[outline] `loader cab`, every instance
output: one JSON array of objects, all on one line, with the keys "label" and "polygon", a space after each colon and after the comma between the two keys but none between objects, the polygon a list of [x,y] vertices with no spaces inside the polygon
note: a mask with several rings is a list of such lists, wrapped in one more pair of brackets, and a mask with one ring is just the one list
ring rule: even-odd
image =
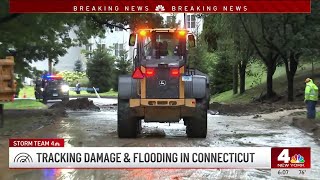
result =
[{"label": "loader cab", "polygon": [[135,47],[134,53],[135,66],[139,66],[142,65],[147,67],[150,66],[158,66],[158,64],[169,64],[175,65],[180,67],[186,64],[187,60],[187,53],[188,49],[187,44],[189,44],[189,47],[194,47],[194,37],[192,34],[188,34],[187,30],[181,29],[182,30],[174,29],[142,29],[130,35],[129,45]]},{"label": "loader cab", "polygon": [[188,34],[187,30],[181,29],[143,29],[136,32],[138,34],[132,34],[129,41],[131,46],[135,46],[136,52],[134,60],[135,70],[132,76],[135,79],[141,79],[145,77],[144,84],[146,88],[141,88],[141,99],[174,99],[185,98],[182,92],[183,86],[180,78],[186,73],[187,55],[187,39]]}]

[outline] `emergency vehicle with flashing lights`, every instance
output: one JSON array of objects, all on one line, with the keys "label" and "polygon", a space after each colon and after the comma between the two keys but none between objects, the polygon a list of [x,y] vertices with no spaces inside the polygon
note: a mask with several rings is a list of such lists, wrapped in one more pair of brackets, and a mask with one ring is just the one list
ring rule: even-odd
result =
[{"label": "emergency vehicle with flashing lights", "polygon": [[62,76],[58,75],[46,75],[42,76],[41,81],[39,80],[36,81],[35,92],[35,96],[37,100],[42,100],[45,105],[49,100],[57,100],[68,101],[69,99],[69,85],[63,80]]}]

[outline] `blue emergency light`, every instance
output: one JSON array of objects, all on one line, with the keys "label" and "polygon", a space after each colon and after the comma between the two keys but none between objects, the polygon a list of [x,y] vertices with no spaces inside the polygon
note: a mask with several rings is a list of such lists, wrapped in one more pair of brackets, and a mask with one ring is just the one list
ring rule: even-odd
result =
[{"label": "blue emergency light", "polygon": [[44,79],[49,79],[47,80],[56,79],[62,79],[62,76],[58,75],[45,75],[41,77]]}]

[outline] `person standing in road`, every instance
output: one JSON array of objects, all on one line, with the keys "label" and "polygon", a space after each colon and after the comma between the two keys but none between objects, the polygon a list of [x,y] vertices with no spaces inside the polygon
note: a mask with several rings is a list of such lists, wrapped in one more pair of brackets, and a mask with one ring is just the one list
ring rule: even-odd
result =
[{"label": "person standing in road", "polygon": [[80,94],[80,89],[81,87],[79,82],[77,80],[76,89],[76,93],[79,94]]},{"label": "person standing in road", "polygon": [[315,119],[316,115],[316,106],[318,99],[319,94],[318,89],[318,87],[314,84],[312,79],[308,78],[305,81],[306,85],[305,90],[305,100],[304,100],[306,104],[307,108],[307,118],[310,119]]}]

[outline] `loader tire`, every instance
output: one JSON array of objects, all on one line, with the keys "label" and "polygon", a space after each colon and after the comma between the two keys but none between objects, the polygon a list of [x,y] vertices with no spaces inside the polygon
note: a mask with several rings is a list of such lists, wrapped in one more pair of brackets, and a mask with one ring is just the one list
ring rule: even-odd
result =
[{"label": "loader tire", "polygon": [[207,101],[208,100],[204,99],[196,103],[196,110],[194,116],[192,117],[185,118],[186,124],[186,132],[188,137],[191,138],[206,138],[207,134]]},{"label": "loader tire", "polygon": [[140,119],[138,119],[137,124],[137,134],[141,134],[142,128],[142,120]]},{"label": "loader tire", "polygon": [[130,109],[128,100],[123,100],[119,99],[118,102],[118,113],[117,127],[118,137],[121,138],[136,138],[138,133],[138,125],[140,124],[137,117],[134,117]]}]

